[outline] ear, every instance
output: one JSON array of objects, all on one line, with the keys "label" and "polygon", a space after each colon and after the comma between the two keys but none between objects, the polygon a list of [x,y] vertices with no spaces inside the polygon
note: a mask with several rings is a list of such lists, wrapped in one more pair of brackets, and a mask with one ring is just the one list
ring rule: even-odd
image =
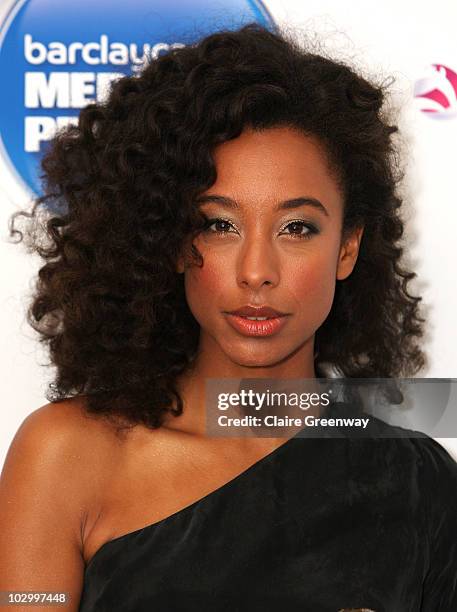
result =
[{"label": "ear", "polygon": [[179,256],[176,264],[176,272],[179,274],[185,273],[184,272],[185,267],[184,262],[184,258],[181,254],[181,256]]},{"label": "ear", "polygon": [[191,248],[191,243],[190,239],[186,239],[180,249],[176,260],[175,269],[178,274],[183,274],[187,267],[189,255],[189,251]]},{"label": "ear", "polygon": [[340,249],[336,276],[337,280],[343,280],[351,274],[357,260],[364,228],[363,226],[355,229],[343,243]]},{"label": "ear", "polygon": [[192,262],[192,257],[191,257],[195,239],[191,236],[187,236],[184,241],[179,250],[175,265],[176,272],[179,274],[183,274],[187,268]]}]

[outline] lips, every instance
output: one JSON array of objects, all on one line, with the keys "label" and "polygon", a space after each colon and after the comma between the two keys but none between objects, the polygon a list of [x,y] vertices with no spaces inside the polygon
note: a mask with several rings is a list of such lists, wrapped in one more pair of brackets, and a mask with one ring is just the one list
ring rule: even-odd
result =
[{"label": "lips", "polygon": [[258,307],[247,305],[236,310],[228,312],[228,314],[245,317],[255,317],[271,319],[286,316],[286,313],[281,312],[268,306]]},{"label": "lips", "polygon": [[248,305],[233,311],[225,313],[228,323],[238,332],[245,336],[267,337],[276,334],[283,328],[286,323],[288,313],[281,312],[268,306],[257,307]]},{"label": "lips", "polygon": [[279,316],[271,318],[262,318],[259,320],[250,319],[245,316],[235,315],[237,314],[226,313],[227,323],[239,333],[245,336],[267,337],[278,333],[284,326],[288,320],[288,316]]}]

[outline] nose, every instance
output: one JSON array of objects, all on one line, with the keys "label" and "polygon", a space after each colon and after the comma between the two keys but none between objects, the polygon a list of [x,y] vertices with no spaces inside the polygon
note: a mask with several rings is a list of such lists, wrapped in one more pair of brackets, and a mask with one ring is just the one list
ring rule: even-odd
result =
[{"label": "nose", "polygon": [[263,285],[274,286],[278,284],[280,276],[278,256],[268,238],[258,234],[255,236],[247,236],[238,257],[237,268],[237,281],[239,285],[244,288],[248,287],[255,290],[260,289]]}]

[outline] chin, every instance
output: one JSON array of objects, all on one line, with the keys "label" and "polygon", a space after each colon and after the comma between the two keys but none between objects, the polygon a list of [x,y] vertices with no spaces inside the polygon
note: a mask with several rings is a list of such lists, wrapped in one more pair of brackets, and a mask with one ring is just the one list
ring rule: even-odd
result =
[{"label": "chin", "polygon": [[260,347],[257,351],[231,351],[226,353],[230,360],[237,365],[247,367],[269,367],[277,365],[289,357],[289,353],[272,355],[265,355],[265,350]]}]

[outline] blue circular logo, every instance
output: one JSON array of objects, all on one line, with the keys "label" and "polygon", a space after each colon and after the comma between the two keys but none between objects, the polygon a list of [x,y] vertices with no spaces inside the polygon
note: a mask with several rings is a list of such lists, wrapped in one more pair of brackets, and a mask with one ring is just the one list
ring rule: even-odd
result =
[{"label": "blue circular logo", "polygon": [[233,29],[250,22],[256,22],[270,28],[274,27],[273,19],[259,0],[225,0],[219,3],[212,0],[138,0],[64,0],[22,0],[13,4],[0,32],[0,68],[3,84],[3,94],[0,99],[0,127],[2,154],[18,180],[35,196],[41,193],[39,161],[45,144],[51,140],[57,129],[71,122],[76,123],[80,110],[89,103],[103,100],[113,79],[140,71],[147,61],[174,47],[191,43],[212,32],[223,29]]}]

